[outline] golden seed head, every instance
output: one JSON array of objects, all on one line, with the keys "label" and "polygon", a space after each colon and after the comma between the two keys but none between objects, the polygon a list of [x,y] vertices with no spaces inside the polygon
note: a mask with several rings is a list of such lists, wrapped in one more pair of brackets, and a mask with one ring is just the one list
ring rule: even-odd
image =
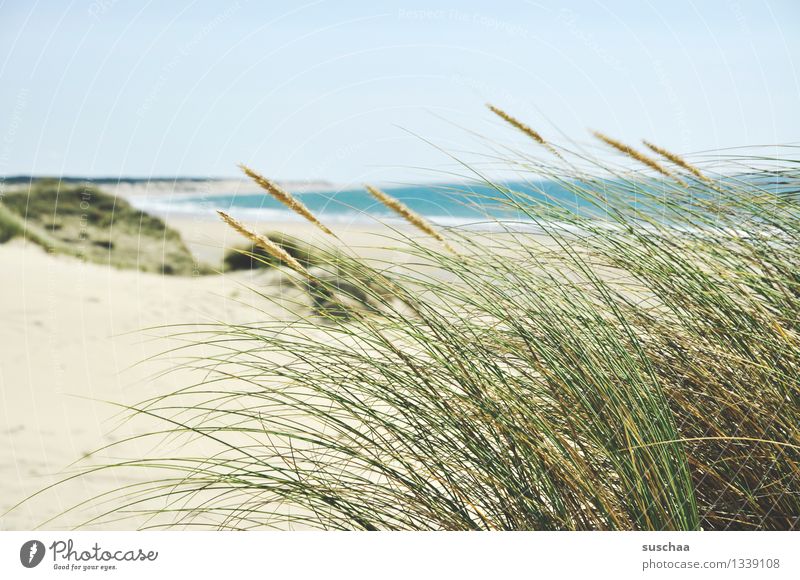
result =
[{"label": "golden seed head", "polygon": [[701,180],[711,183],[712,180],[707,177],[696,167],[690,164],[681,157],[646,140],[643,140],[644,145],[654,152],[662,156],[670,161],[674,164],[688,171]]},{"label": "golden seed head", "polygon": [[243,164],[238,165],[246,175],[251,178],[254,182],[280,202],[296,213],[320,228],[325,233],[335,237],[332,231],[319,221],[307,207],[288,192],[275,183]]},{"label": "golden seed head", "polygon": [[687,186],[687,184],[677,176],[668,170],[654,159],[647,156],[635,149],[598,131],[593,132],[595,137],[614,148],[641,163],[650,167],[663,175],[674,179],[683,186]]},{"label": "golden seed head", "polygon": [[511,125],[523,132],[542,145],[547,143],[539,133],[527,125],[494,105],[488,104],[488,108],[494,113]]},{"label": "golden seed head", "polygon": [[450,246],[441,234],[426,220],[420,215],[413,211],[397,199],[370,185],[365,185],[368,192],[379,201],[402,217],[409,223],[418,229],[434,238],[443,244],[449,252],[456,253],[454,249]]},{"label": "golden seed head", "polygon": [[494,113],[511,125],[527,135],[535,141],[546,148],[553,154],[563,160],[562,155],[535,130],[526,124],[501,109],[490,104],[486,106]]}]

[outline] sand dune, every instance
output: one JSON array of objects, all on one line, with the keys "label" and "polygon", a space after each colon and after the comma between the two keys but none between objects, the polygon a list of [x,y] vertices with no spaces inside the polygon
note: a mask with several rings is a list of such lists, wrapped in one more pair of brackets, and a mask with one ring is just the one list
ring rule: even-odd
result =
[{"label": "sand dune", "polygon": [[[143,329],[172,324],[200,324],[218,321],[247,322],[268,316],[291,316],[291,310],[266,301],[247,289],[253,286],[277,296],[287,290],[273,284],[281,275],[278,271],[189,277],[165,276],[112,268],[64,256],[49,255],[39,247],[19,239],[0,246],[0,266],[6,274],[0,288],[0,341],[0,392],[3,396],[0,417],[0,444],[4,450],[0,464],[0,514],[30,494],[63,477],[65,467],[95,449],[133,433],[131,425],[120,423],[121,409],[103,401],[130,404],[173,389],[191,379],[180,374],[158,375],[180,363],[176,355],[138,364],[178,344],[165,337],[171,329]],[[1,529],[30,529],[95,492],[128,483],[119,472],[107,475],[103,473],[57,488],[0,518]],[[177,224],[190,248],[204,260],[219,263],[224,248],[242,242],[221,224],[188,220]],[[135,443],[113,451],[114,455],[137,455]],[[358,245],[359,235],[351,232],[348,239]],[[263,224],[262,229],[273,229],[281,224]],[[144,428],[141,420],[136,422],[135,430]],[[305,239],[313,236],[310,232],[300,232]]]},{"label": "sand dune", "polygon": [[[0,288],[0,391],[3,400],[0,415],[0,444],[5,451],[0,459],[0,514],[31,494],[64,477],[70,464],[103,446],[147,429],[147,422],[139,419],[132,425],[121,421],[124,410],[110,403],[132,404],[188,384],[192,379],[185,370],[162,376],[182,362],[176,353],[148,360],[182,343],[166,336],[176,331],[168,325],[197,325],[218,322],[250,322],[271,318],[296,316],[306,295],[290,285],[282,284],[283,274],[275,269],[219,275],[169,276],[114,268],[62,255],[53,255],[33,244],[18,238],[0,246],[0,266],[6,274]],[[98,492],[132,483],[119,469],[112,474],[103,472],[58,487],[0,517],[0,529],[29,529]],[[197,261],[219,269],[226,248],[243,245],[244,240],[223,223],[201,218],[167,219],[177,229]],[[367,258],[396,263],[386,229],[367,230],[343,227],[336,230],[340,242]],[[332,240],[311,225],[262,223],[250,225],[260,231],[284,231],[309,242],[328,243]],[[91,459],[143,456],[148,451],[135,442],[93,455]],[[69,519],[44,525],[48,528],[66,526]],[[252,291],[253,287],[273,298],[268,301]],[[131,523],[105,527],[131,529]]]}]

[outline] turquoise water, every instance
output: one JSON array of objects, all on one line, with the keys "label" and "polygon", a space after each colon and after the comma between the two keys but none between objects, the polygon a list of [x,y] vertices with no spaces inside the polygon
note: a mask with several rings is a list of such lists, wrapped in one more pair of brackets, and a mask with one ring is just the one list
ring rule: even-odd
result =
[{"label": "turquoise water", "polygon": [[[498,188],[479,184],[422,185],[383,188],[386,192],[431,221],[441,225],[458,225],[491,226],[497,220],[531,222],[531,216],[514,208],[514,203],[522,201],[527,208],[541,204],[536,210],[537,216],[557,220],[567,214],[593,218],[606,218],[603,204],[592,204],[558,183],[544,180],[529,182],[506,182]],[[298,221],[302,219],[273,198],[260,190],[232,194],[198,195],[176,195],[169,198],[158,198],[136,204],[143,210],[163,215],[178,214],[216,217],[215,210],[225,210],[242,219],[257,221]],[[398,219],[392,212],[363,189],[342,189],[344,190],[294,193],[320,219],[332,223],[365,223]],[[616,181],[595,180],[589,188],[599,196],[617,196],[615,206],[626,205],[645,211],[655,217],[663,217],[654,199],[674,199],[674,185],[654,180],[635,184],[638,191],[629,189],[633,184]],[[797,180],[766,175],[756,176],[738,176],[735,181],[746,182],[757,191],[796,197],[798,188]],[[694,190],[693,197],[706,197],[709,202],[718,199],[718,190]],[[639,202],[645,188],[655,197],[644,207]],[[723,179],[717,183],[724,186],[734,184]],[[621,203],[619,196],[625,196]]]},{"label": "turquoise water", "polygon": [[[525,198],[527,204],[538,202],[555,203],[571,212],[589,212],[590,205],[562,186],[548,180],[530,183],[506,183],[502,185],[516,193],[507,197],[496,189],[486,185],[466,185],[462,184],[389,187],[383,189],[414,211],[425,216],[432,221],[443,225],[476,224],[494,219],[527,221],[530,217],[513,208],[513,201]],[[212,213],[218,209],[234,212],[243,218],[271,221],[283,219],[293,221],[299,218],[270,196],[259,190],[245,193],[198,196],[175,196],[167,203],[160,199],[142,208],[159,213],[178,213],[201,214]],[[336,191],[294,193],[314,213],[324,220],[354,222],[393,219],[395,215],[363,189],[349,189]]]}]

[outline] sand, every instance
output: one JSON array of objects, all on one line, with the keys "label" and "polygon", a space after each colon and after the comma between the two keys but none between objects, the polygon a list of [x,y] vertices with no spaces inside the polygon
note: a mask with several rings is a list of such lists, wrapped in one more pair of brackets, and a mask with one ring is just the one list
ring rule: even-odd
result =
[{"label": "sand", "polygon": [[[146,425],[121,423],[121,409],[105,401],[129,404],[188,385],[188,370],[164,376],[158,374],[178,366],[179,359],[172,355],[141,363],[178,343],[165,337],[171,329],[142,329],[173,324],[200,324],[219,321],[249,322],[267,317],[292,317],[292,312],[258,297],[249,287],[276,294],[286,292],[274,283],[281,273],[267,272],[185,277],[163,276],[81,262],[74,258],[50,255],[38,247],[19,239],[0,246],[0,267],[5,276],[0,287],[0,392],[3,398],[0,419],[0,515],[27,496],[62,478],[70,464],[92,451],[141,430]],[[0,529],[31,529],[44,523],[44,529],[61,529],[77,522],[70,519],[47,523],[48,519],[97,492],[131,483],[123,473],[108,471],[59,486],[0,517]],[[181,232],[190,250],[205,263],[218,264],[225,247],[242,243],[224,224],[200,219],[168,220]],[[382,245],[376,233],[344,228],[336,231],[353,248]],[[310,241],[318,237],[311,227],[281,224],[253,224],[262,231],[281,229]],[[136,456],[138,441],[113,451],[121,456]],[[392,260],[392,251],[372,249],[370,257]],[[102,526],[113,529],[132,529],[131,522]]]}]

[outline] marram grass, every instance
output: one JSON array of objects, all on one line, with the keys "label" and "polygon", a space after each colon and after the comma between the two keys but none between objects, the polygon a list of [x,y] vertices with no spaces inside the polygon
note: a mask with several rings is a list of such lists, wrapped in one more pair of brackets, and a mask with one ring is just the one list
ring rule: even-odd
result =
[{"label": "marram grass", "polygon": [[[149,435],[155,443],[168,436],[187,443],[175,451],[86,469],[143,472],[143,481],[103,495],[109,509],[87,523],[130,520],[142,527],[249,529],[261,528],[507,530],[787,530],[800,528],[800,182],[794,148],[781,148],[776,156],[732,154],[725,176],[696,160],[690,165],[716,181],[679,181],[645,161],[641,168],[623,173],[609,167],[595,178],[571,178],[570,169],[524,155],[508,162],[565,185],[596,211],[589,220],[568,209],[566,202],[529,199],[498,185],[495,195],[529,218],[525,225],[495,222],[491,231],[444,230],[441,235],[459,249],[458,256],[408,235],[398,247],[408,266],[401,269],[337,253],[338,265],[376,306],[337,324],[311,316],[249,325],[219,324],[187,331],[192,343],[207,349],[189,364],[203,371],[203,381],[141,403],[131,414],[162,420],[163,429]],[[588,161],[561,148],[571,167]],[[386,281],[376,293],[372,280]]]},{"label": "marram grass", "polygon": [[264,235],[252,231],[240,222],[224,212],[218,209],[218,214],[224,222],[237,232],[280,262],[285,264],[298,273],[304,276],[309,277],[308,271],[299,261],[280,245],[274,242]]},{"label": "marram grass", "polygon": [[280,186],[252,169],[244,164],[239,164],[240,169],[267,193],[283,204],[288,208],[313,224],[327,234],[333,235],[330,229],[321,222],[306,206],[290,193],[286,191]]},{"label": "marram grass", "polygon": [[418,230],[430,236],[438,241],[450,252],[455,253],[455,250],[451,247],[443,236],[423,217],[412,210],[400,201],[377,188],[366,184],[367,191],[376,199],[403,218],[411,225]]},{"label": "marram grass", "polygon": [[687,187],[686,183],[653,158],[649,157],[630,146],[610,137],[599,131],[593,131],[594,136],[608,145],[637,161],[652,168],[664,176],[671,177],[677,181],[680,186]]}]

